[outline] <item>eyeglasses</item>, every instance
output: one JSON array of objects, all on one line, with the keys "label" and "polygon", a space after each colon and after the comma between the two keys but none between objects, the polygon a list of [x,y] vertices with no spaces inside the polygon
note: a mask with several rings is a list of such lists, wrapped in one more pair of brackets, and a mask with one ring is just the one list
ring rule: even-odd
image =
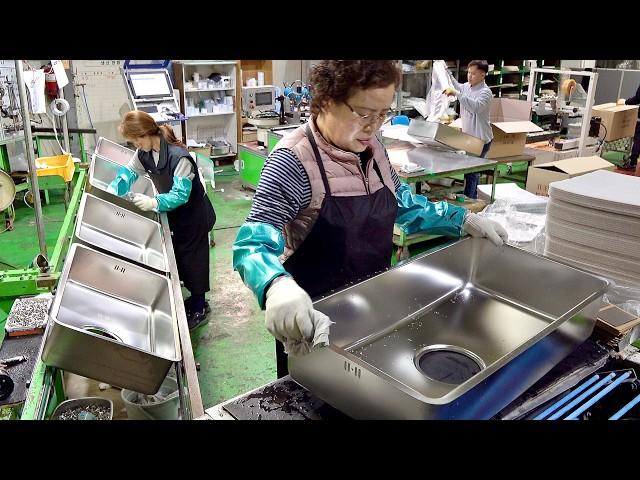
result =
[{"label": "eyeglasses", "polygon": [[385,112],[381,114],[377,114],[360,115],[345,101],[342,102],[350,109],[352,113],[358,120],[361,126],[374,125],[383,122],[388,116],[393,114],[395,112],[390,108]]}]

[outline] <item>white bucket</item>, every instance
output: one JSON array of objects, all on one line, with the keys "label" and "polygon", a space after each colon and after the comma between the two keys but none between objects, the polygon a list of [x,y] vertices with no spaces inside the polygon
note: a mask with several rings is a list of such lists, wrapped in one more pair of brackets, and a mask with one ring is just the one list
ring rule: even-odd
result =
[{"label": "white bucket", "polygon": [[126,407],[128,418],[134,420],[177,420],[179,417],[179,393],[177,381],[174,378],[166,377],[156,395],[162,400],[152,403],[148,403],[144,402],[145,395],[130,390],[122,389],[121,394],[122,399]]}]

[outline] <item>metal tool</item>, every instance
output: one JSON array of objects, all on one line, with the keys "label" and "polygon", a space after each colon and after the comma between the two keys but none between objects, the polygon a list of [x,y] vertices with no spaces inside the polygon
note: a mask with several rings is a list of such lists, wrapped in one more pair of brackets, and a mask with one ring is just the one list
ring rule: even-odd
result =
[{"label": "metal tool", "polygon": [[0,368],[5,368],[13,366],[23,362],[27,360],[27,357],[23,355],[19,355],[21,356],[17,356],[6,359],[0,360]]}]

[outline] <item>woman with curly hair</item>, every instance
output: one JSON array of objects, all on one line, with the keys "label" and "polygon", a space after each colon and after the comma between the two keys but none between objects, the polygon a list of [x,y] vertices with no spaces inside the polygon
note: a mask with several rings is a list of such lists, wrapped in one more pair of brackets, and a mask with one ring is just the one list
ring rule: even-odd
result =
[{"label": "woman with curly hair", "polygon": [[315,65],[310,73],[313,95],[310,120],[279,141],[268,157],[261,175],[250,214],[239,230],[233,249],[233,264],[245,283],[255,294],[261,308],[265,309],[266,327],[276,339],[276,350],[278,378],[287,374],[287,354],[308,352],[311,345],[328,344],[329,320],[327,316],[314,309],[311,298],[383,271],[391,266],[393,223],[400,223],[408,234],[417,231],[461,237],[466,232],[476,236],[486,236],[499,245],[507,235],[500,225],[446,202],[431,203],[423,196],[413,194],[408,185],[400,182],[376,133],[388,115],[401,75],[395,61],[378,61],[326,60]]}]

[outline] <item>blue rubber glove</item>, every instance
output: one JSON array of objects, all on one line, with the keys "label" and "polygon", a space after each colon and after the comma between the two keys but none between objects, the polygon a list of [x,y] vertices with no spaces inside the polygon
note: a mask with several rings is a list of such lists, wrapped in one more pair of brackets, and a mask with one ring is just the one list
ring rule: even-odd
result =
[{"label": "blue rubber glove", "polygon": [[430,202],[425,196],[413,194],[408,184],[402,183],[396,194],[398,209],[395,223],[399,225],[406,234],[410,234],[418,232],[424,232],[430,234],[452,236],[462,236],[464,233],[462,229],[467,209],[458,206],[452,205],[445,201],[437,202]]},{"label": "blue rubber glove", "polygon": [[158,204],[158,211],[160,212],[171,211],[184,204],[188,201],[192,187],[192,181],[185,177],[173,177],[173,182],[171,190],[169,192],[156,195],[156,199]]},{"label": "blue rubber glove", "polygon": [[233,246],[233,264],[234,270],[238,271],[246,286],[252,290],[256,297],[261,309],[265,309],[265,290],[276,277],[283,275],[288,275],[278,258],[284,251],[285,243],[282,233],[270,224],[255,222],[245,222],[240,228]]},{"label": "blue rubber glove", "polygon": [[121,197],[128,193],[132,185],[138,178],[138,174],[126,166],[121,166],[117,172],[115,177],[107,188],[108,192]]}]

